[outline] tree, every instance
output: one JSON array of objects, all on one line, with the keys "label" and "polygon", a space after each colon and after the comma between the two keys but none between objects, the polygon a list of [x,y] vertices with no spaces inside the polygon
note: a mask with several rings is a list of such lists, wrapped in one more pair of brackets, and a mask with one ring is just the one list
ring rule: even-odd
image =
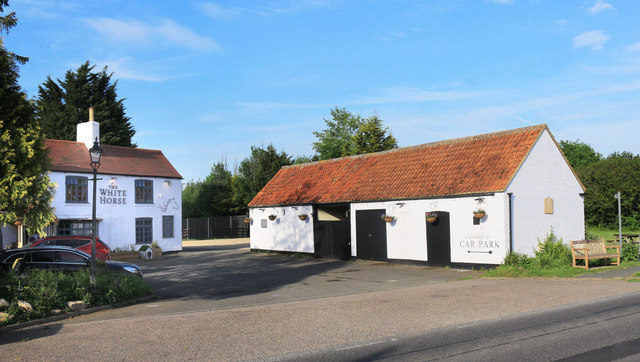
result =
[{"label": "tree", "polygon": [[271,143],[266,149],[253,146],[251,148],[251,155],[240,163],[238,170],[238,174],[232,179],[232,183],[235,207],[231,210],[234,214],[245,213],[247,209],[246,206],[283,166],[292,164],[292,159],[284,151],[279,154]]},{"label": "tree", "polygon": [[354,143],[354,154],[361,154],[377,152],[392,149],[398,148],[397,140],[396,140],[387,127],[383,129],[382,122],[376,114],[364,120],[366,121],[361,125],[353,139]]},{"label": "tree", "polygon": [[[43,228],[54,219],[51,203],[53,196],[53,186],[50,182],[47,172],[47,154],[40,125],[34,117],[34,110],[18,83],[19,76],[16,61],[21,61],[14,54],[6,50],[0,38],[0,224],[22,223],[30,234],[42,233]],[[0,30],[6,31],[17,23],[14,13],[0,17]],[[0,0],[0,12],[8,5],[8,1]]]},{"label": "tree", "polygon": [[585,221],[587,225],[613,227],[617,225],[618,216],[617,201],[614,197],[615,192],[622,191],[621,205],[623,218],[623,226],[636,229],[640,226],[640,156],[625,152],[618,153],[616,152],[588,167],[583,167],[581,177],[586,188],[585,203]]},{"label": "tree", "polygon": [[185,186],[182,197],[183,203],[183,217],[192,218],[199,217],[222,216],[231,215],[233,207],[232,173],[228,170],[225,162],[218,162],[212,167],[211,172],[204,181],[190,182]]},{"label": "tree", "polygon": [[383,128],[382,122],[377,115],[364,119],[359,115],[353,115],[344,109],[338,109],[337,107],[331,110],[332,120],[324,119],[327,129],[320,132],[314,131],[313,133],[319,140],[313,143],[314,150],[318,153],[317,157],[321,160],[381,151],[390,149],[397,148],[397,141],[390,131],[388,127]]},{"label": "tree", "polygon": [[562,140],[560,142],[560,146],[572,167],[576,169],[590,166],[602,159],[602,155],[598,153],[590,146],[577,140],[575,141],[570,141]]},{"label": "tree", "polygon": [[355,146],[353,137],[364,122],[359,115],[353,115],[343,108],[339,109],[336,107],[330,111],[333,119],[324,119],[327,129],[320,132],[314,130],[313,134],[318,138],[318,141],[313,143],[313,148],[318,154],[319,159],[322,160],[346,156],[353,155]]},{"label": "tree", "polygon": [[111,84],[112,73],[108,75],[106,66],[101,72],[93,72],[95,66],[91,66],[88,60],[74,72],[70,70],[66,72],[64,80],[53,81],[50,75],[39,88],[36,103],[36,117],[41,123],[46,137],[54,139],[69,140],[76,140],[76,123],[89,121],[88,107],[94,107],[95,118],[100,124],[100,143],[104,144],[131,147],[137,147],[132,141],[135,131],[130,122],[130,118],[125,114],[124,99],[117,100],[116,88],[117,81]]}]

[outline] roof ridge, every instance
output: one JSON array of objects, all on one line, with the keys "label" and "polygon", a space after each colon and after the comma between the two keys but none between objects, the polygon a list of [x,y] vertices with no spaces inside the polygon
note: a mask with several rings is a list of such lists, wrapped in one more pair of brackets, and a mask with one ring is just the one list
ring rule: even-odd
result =
[{"label": "roof ridge", "polygon": [[283,168],[300,167],[346,159],[350,158],[355,159],[363,157],[369,157],[382,154],[405,151],[410,150],[435,146],[445,144],[450,144],[492,137],[502,136],[509,134],[524,132],[535,129],[548,129],[547,123],[545,123],[535,125],[500,131],[492,132],[476,135],[456,138],[432,142],[404,147],[382,151],[370,153],[341,157],[298,164],[283,166]]}]

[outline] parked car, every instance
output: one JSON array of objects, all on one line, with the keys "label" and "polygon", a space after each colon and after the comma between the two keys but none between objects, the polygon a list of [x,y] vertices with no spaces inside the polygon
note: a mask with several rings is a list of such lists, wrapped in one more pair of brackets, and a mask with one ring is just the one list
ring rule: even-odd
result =
[{"label": "parked car", "polygon": [[[85,236],[51,236],[29,243],[24,246],[26,248],[48,246],[65,246],[77,249],[91,255],[91,244],[92,238]],[[111,260],[110,248],[97,237],[96,248],[96,258],[102,260]]]},{"label": "parked car", "polygon": [[[41,269],[62,270],[60,271],[70,272],[82,270],[89,268],[91,264],[91,256],[79,250],[70,247],[62,246],[42,246],[29,248],[11,249],[0,251],[0,269],[4,272],[11,270],[16,260],[20,259],[20,270]],[[108,260],[104,262],[110,271],[131,273],[143,277],[139,265],[124,262]]]}]

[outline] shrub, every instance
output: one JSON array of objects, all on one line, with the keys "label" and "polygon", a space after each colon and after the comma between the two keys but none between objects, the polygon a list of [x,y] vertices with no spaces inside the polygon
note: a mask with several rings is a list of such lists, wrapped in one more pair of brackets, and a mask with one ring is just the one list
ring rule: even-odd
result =
[{"label": "shrub", "polygon": [[[7,312],[13,316],[11,323],[16,323],[27,320],[42,318],[50,315],[52,309],[66,310],[68,301],[82,300],[90,306],[95,306],[123,302],[151,294],[151,288],[146,284],[138,276],[121,273],[111,273],[105,268],[99,268],[96,274],[96,283],[94,287],[90,283],[90,270],[68,273],[58,271],[38,270],[31,270],[20,276],[13,272],[8,272],[0,276],[0,296],[10,302]],[[29,302],[34,309],[30,312],[22,312],[16,303],[18,299]]]},{"label": "shrub", "polygon": [[621,254],[621,260],[624,261],[636,261],[639,259],[638,256],[638,245],[628,242],[624,242],[622,243]]},{"label": "shrub", "polygon": [[531,263],[531,258],[524,254],[519,253],[515,252],[511,252],[505,257],[504,264],[504,265],[508,266],[525,267],[529,266]]},{"label": "shrub", "polygon": [[572,256],[570,248],[563,244],[562,238],[558,240],[552,229],[543,242],[538,239],[538,250],[535,250],[535,262],[541,267],[559,267],[572,265]]}]

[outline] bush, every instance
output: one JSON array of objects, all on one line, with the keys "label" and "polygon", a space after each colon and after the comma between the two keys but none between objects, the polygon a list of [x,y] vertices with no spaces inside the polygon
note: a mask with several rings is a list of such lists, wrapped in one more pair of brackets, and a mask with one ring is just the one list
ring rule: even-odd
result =
[{"label": "bush", "polygon": [[531,258],[524,254],[519,253],[515,252],[511,252],[505,257],[504,264],[504,265],[508,266],[525,267],[529,266],[531,263]]},{"label": "bush", "polygon": [[538,239],[538,250],[535,251],[535,255],[534,262],[538,264],[541,267],[555,267],[572,266],[572,254],[570,249],[568,246],[564,245],[562,239],[558,239],[552,229],[543,242]]},{"label": "bush", "polygon": [[639,259],[638,256],[638,245],[628,242],[623,242],[622,244],[621,255],[621,260],[624,261],[636,261]]},{"label": "bush", "polygon": [[[112,273],[105,269],[99,269],[96,274],[96,286],[91,286],[90,281],[90,270],[68,273],[58,271],[38,270],[31,270],[19,276],[12,271],[0,276],[0,298],[4,298],[11,303],[6,312],[14,316],[9,323],[17,323],[23,321],[42,318],[50,315],[53,309],[67,310],[66,302],[82,300],[89,306],[95,306],[123,302],[151,294],[151,288],[142,281],[138,276],[121,273]],[[23,300],[31,304],[33,311],[29,312],[22,312],[17,304],[18,299]]]}]

